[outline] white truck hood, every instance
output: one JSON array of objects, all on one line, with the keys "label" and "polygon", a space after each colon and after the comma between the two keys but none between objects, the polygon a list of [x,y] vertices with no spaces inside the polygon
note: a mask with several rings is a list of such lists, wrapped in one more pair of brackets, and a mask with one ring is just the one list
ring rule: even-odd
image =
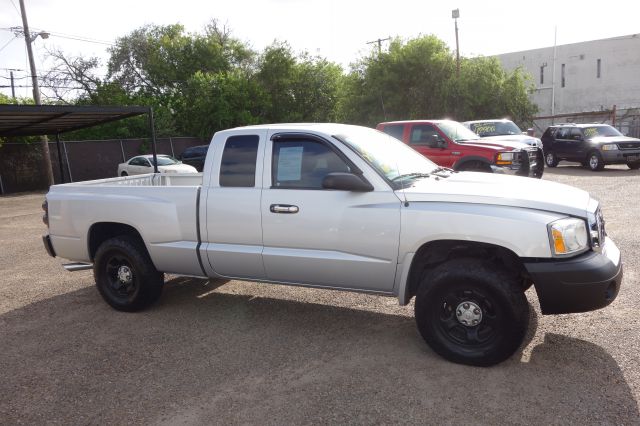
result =
[{"label": "white truck hood", "polygon": [[494,141],[502,144],[506,142],[513,142],[526,145],[540,147],[542,146],[540,139],[526,135],[519,135],[507,135],[489,136],[481,138],[487,141]]},{"label": "white truck hood", "polygon": [[574,187],[548,181],[522,177],[473,172],[457,172],[448,177],[440,177],[438,180],[433,176],[415,181],[412,186],[403,189],[408,202],[448,202],[512,206],[553,212],[586,218],[590,197],[589,193]]}]

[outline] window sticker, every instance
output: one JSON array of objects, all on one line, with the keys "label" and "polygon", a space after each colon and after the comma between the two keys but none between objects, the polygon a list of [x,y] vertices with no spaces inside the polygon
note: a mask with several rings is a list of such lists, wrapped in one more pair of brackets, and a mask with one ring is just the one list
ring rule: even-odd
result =
[{"label": "window sticker", "polygon": [[303,146],[296,146],[294,147],[281,147],[279,151],[278,160],[277,181],[297,181],[301,180],[302,159],[303,153]]}]

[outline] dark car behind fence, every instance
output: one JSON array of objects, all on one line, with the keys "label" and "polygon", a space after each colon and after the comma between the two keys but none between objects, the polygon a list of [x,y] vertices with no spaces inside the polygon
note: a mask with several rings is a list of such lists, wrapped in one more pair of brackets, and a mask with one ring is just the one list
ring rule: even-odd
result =
[{"label": "dark car behind fence", "polygon": [[[61,152],[64,177],[64,182],[79,181],[115,177],[117,172],[117,165],[136,155],[151,153],[151,143],[149,139],[112,139],[108,140],[74,141],[61,141]],[[39,143],[5,143],[0,146],[0,195],[27,191],[47,189],[46,180],[41,170],[41,149]],[[157,154],[166,154],[178,157],[186,148],[204,144],[208,142],[202,139],[193,137],[157,138]],[[61,182],[57,147],[55,142],[50,142],[49,146],[54,175],[54,180],[56,184]]]}]

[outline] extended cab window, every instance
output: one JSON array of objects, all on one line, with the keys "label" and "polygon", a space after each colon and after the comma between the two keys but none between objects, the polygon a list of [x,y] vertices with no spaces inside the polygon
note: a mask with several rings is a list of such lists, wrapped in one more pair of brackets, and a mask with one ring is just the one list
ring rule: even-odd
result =
[{"label": "extended cab window", "polygon": [[387,125],[383,128],[383,132],[399,140],[403,139],[404,124],[398,124],[396,125]]},{"label": "extended cab window", "polygon": [[273,145],[272,172],[272,187],[279,188],[321,189],[323,180],[326,175],[333,172],[351,172],[350,167],[329,147],[322,143],[310,140],[295,140],[274,140]]},{"label": "extended cab window", "polygon": [[420,145],[435,146],[440,136],[434,126],[428,125],[414,125],[411,130],[410,145]]},{"label": "extended cab window", "polygon": [[259,136],[255,135],[242,135],[240,136],[232,136],[227,139],[222,156],[219,181],[221,187],[255,187],[255,178],[257,154],[259,140]]}]

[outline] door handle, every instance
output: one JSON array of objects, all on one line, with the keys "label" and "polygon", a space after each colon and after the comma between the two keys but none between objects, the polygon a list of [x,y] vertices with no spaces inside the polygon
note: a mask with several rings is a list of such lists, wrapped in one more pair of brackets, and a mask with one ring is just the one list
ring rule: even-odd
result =
[{"label": "door handle", "polygon": [[299,210],[298,206],[290,205],[272,204],[270,207],[270,211],[273,213],[281,213],[290,214],[297,213]]}]

